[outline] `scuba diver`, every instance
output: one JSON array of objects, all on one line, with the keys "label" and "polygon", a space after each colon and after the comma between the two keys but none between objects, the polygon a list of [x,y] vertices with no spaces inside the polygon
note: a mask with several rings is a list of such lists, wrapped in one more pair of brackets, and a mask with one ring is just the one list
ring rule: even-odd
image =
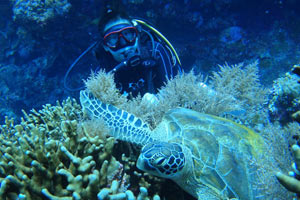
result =
[{"label": "scuba diver", "polygon": [[[169,79],[182,72],[180,61],[176,52],[167,39],[158,31],[153,27],[142,20],[136,19],[131,19],[122,9],[120,1],[107,1],[108,3],[104,6],[104,10],[101,18],[99,22],[99,29],[101,36],[101,41],[96,42],[89,47],[73,64],[69,69],[65,77],[65,80],[70,71],[81,57],[88,51],[94,49],[96,57],[100,64],[100,67],[108,72],[114,73],[115,80],[118,87],[122,94],[135,96],[139,94],[143,95],[147,93],[155,94],[160,87]],[[64,86],[68,89],[67,85]]]}]

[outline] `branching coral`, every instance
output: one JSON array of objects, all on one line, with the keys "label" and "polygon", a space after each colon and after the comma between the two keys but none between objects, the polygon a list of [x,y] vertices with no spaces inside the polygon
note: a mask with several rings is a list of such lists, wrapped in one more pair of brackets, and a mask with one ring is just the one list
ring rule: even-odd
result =
[{"label": "branching coral", "polygon": [[[122,193],[118,193],[118,190],[119,184],[117,181],[113,181],[111,187],[102,189],[97,195],[99,200],[103,200],[107,199],[114,200],[126,200],[124,199],[131,200],[136,200],[134,199],[141,200],[148,200],[148,192],[146,188],[144,187],[140,187],[140,191],[137,197],[137,199],[134,195],[130,190],[128,190]],[[160,200],[160,198],[158,195],[154,195],[152,199],[155,200]]]},{"label": "branching coral", "polygon": [[125,169],[130,168],[127,163],[122,164],[115,159],[112,155],[114,144],[114,139],[101,136],[101,132],[106,130],[98,130],[98,132],[89,134],[90,126],[97,123],[78,123],[82,115],[81,108],[74,100],[68,99],[62,103],[56,106],[46,105],[42,110],[38,111],[33,110],[30,114],[24,113],[25,117],[20,124],[14,125],[13,120],[6,119],[6,124],[1,126],[0,143],[1,143],[0,152],[0,199],[46,199],[86,199],[97,199],[97,193],[98,195],[107,187],[111,187],[117,183],[118,187],[112,192],[106,194],[111,197],[120,195],[124,193],[129,195],[122,199],[135,198],[132,192],[127,191],[130,176],[126,174]]}]

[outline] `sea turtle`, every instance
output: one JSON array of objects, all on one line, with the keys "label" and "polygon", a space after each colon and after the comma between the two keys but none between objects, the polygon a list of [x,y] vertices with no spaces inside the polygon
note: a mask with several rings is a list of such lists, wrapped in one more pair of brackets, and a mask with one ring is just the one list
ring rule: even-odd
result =
[{"label": "sea turtle", "polygon": [[143,146],[137,162],[137,167],[142,170],[159,177],[168,178],[174,181],[183,189],[198,199],[212,200],[229,199],[251,200],[256,198],[257,193],[252,184],[257,180],[255,175],[257,169],[255,163],[263,152],[265,147],[263,139],[256,133],[246,127],[226,119],[211,115],[200,113],[189,109],[181,108],[176,108],[171,110],[166,113],[161,122],[154,130],[150,130],[147,124],[140,119],[131,114],[112,105],[106,104],[97,99],[86,91],[81,91],[80,96],[80,101],[85,113],[92,118],[100,118],[104,120],[107,125],[111,130],[111,135],[117,139],[137,144]]}]

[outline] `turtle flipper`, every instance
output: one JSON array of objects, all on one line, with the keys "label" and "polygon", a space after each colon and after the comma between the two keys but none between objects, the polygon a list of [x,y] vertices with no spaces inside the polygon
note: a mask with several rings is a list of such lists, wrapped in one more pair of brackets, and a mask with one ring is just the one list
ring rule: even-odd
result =
[{"label": "turtle flipper", "polygon": [[103,119],[106,124],[111,130],[109,134],[117,139],[134,143],[141,145],[145,145],[147,143],[155,141],[151,136],[151,131],[148,127],[146,123],[145,123],[140,119],[131,114],[112,105],[104,103],[94,97],[86,91],[80,91],[80,100],[83,110],[83,112],[87,114],[89,118],[94,119]]}]

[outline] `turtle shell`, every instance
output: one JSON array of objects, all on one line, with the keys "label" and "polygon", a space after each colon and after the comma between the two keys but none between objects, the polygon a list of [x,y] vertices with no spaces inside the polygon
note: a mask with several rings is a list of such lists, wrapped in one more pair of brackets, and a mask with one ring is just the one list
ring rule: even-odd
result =
[{"label": "turtle shell", "polygon": [[[199,192],[198,188],[203,186],[211,189],[216,197],[223,199],[229,198],[246,199],[254,199],[255,194],[255,190],[252,184],[255,178],[251,173],[257,171],[257,167],[252,163],[259,160],[265,149],[265,145],[264,141],[260,135],[242,125],[226,119],[211,115],[205,114],[182,108],[177,108],[168,112],[162,120],[162,124],[167,132],[169,142],[174,142],[182,144],[190,150],[192,158],[188,159],[192,162],[189,168],[191,175],[186,178],[190,180],[178,179],[180,180],[174,180],[186,190],[194,190],[194,196],[199,196]],[[188,186],[187,182],[194,185]]]}]

